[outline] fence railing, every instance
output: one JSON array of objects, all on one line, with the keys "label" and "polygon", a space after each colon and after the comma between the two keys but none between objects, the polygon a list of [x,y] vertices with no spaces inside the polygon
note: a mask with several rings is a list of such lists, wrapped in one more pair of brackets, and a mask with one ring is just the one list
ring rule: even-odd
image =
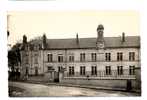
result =
[{"label": "fence railing", "polygon": [[115,78],[113,79],[117,78],[121,78],[119,79],[124,78],[135,78],[135,72],[134,74],[130,74],[129,71],[129,69],[124,69],[122,74],[119,74],[117,70],[111,70],[111,72],[110,73],[106,73],[106,71],[105,70],[97,71],[97,73],[96,74],[92,74],[92,72],[91,71],[87,71],[86,70],[85,75],[81,75],[80,72],[74,72],[74,74],[70,74],[69,72],[64,72],[64,77],[81,77],[85,78],[83,77],[88,78],[97,78],[95,77],[104,78]]},{"label": "fence railing", "polygon": [[81,60],[78,60],[74,61],[62,61],[64,62],[52,61],[53,62],[44,61],[44,63],[83,63],[96,62],[140,62],[140,60],[132,60],[134,61],[126,60],[119,61],[117,60],[112,60],[108,61],[104,60],[98,60],[94,61],[90,60],[80,61]]}]

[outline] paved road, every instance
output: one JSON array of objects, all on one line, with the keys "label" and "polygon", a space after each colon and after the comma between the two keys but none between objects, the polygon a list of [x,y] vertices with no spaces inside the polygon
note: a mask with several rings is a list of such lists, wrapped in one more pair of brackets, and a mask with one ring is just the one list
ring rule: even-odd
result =
[{"label": "paved road", "polygon": [[13,96],[25,96],[30,97],[34,96],[37,97],[35,96],[39,97],[48,96],[104,96],[102,97],[111,96],[136,96],[139,94],[131,93],[124,92],[114,91],[99,90],[91,89],[84,88],[72,87],[61,86],[49,85],[50,86],[39,84],[24,83],[16,82],[9,82],[9,86],[12,86],[20,88],[25,90],[26,91],[16,93],[14,90]]}]

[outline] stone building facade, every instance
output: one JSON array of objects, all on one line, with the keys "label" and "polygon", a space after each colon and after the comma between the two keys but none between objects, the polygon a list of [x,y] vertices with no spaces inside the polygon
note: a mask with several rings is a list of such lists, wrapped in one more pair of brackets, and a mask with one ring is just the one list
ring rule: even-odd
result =
[{"label": "stone building facade", "polygon": [[24,34],[23,41],[23,45],[21,51],[21,57],[22,61],[21,66],[21,74],[22,76],[29,75],[30,77],[37,76],[41,76],[41,80],[62,82],[64,83],[87,84],[99,85],[118,86],[116,85],[122,86],[126,84],[126,80],[134,80],[136,79],[135,72],[135,68],[139,68],[141,67],[140,62],[140,37],[138,36],[125,36],[125,32],[124,34],[123,32],[121,37],[104,37],[104,29],[103,25],[98,25],[97,30],[97,37],[95,38],[79,38],[77,34],[76,38],[70,39],[47,39],[45,33],[41,39],[38,39],[27,42],[27,38]]}]

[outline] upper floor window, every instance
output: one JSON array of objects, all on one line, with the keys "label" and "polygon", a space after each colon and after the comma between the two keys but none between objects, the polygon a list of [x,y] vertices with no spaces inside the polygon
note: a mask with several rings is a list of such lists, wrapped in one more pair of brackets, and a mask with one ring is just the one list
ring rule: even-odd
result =
[{"label": "upper floor window", "polygon": [[135,52],[129,52],[129,61],[134,61],[135,59]]},{"label": "upper floor window", "polygon": [[111,53],[105,53],[105,60],[107,61],[111,61]]},{"label": "upper floor window", "polygon": [[96,66],[92,66],[91,69],[91,75],[97,75],[97,67]]},{"label": "upper floor window", "polygon": [[111,66],[106,66],[105,69],[106,75],[111,75]]},{"label": "upper floor window", "polygon": [[85,67],[85,66],[80,66],[80,75],[85,75],[85,70],[86,72]]},{"label": "upper floor window", "polygon": [[38,57],[35,56],[34,61],[35,64],[38,64]]},{"label": "upper floor window", "polygon": [[96,61],[96,53],[91,53],[91,57],[92,61]]},{"label": "upper floor window", "polygon": [[117,69],[118,75],[123,75],[123,66],[117,66]]},{"label": "upper floor window", "polygon": [[135,75],[135,66],[129,66],[129,74],[131,75]]},{"label": "upper floor window", "polygon": [[58,56],[58,62],[63,62],[63,56],[64,55],[60,54]]},{"label": "upper floor window", "polygon": [[81,53],[80,56],[80,61],[85,61],[85,53]]},{"label": "upper floor window", "polygon": [[73,62],[74,61],[74,57],[75,56],[71,55],[69,57],[69,62]]},{"label": "upper floor window", "polygon": [[122,61],[123,59],[123,53],[122,52],[118,52],[117,55],[117,61]]},{"label": "upper floor window", "polygon": [[25,56],[29,56],[29,53],[27,52],[26,51]]},{"label": "upper floor window", "polygon": [[53,60],[53,55],[52,54],[48,54],[48,62],[52,62]]},{"label": "upper floor window", "polygon": [[25,63],[28,64],[29,64],[29,57],[25,57]]},{"label": "upper floor window", "polygon": [[69,66],[69,75],[74,75],[74,66]]}]

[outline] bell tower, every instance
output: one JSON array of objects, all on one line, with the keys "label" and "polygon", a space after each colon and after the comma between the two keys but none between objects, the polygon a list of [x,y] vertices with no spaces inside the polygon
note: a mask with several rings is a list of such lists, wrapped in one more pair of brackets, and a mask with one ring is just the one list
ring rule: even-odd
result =
[{"label": "bell tower", "polygon": [[100,24],[99,26],[98,24],[97,31],[97,41],[96,42],[98,50],[99,49],[104,48],[104,39],[103,35],[104,31],[104,28],[102,24]]}]

